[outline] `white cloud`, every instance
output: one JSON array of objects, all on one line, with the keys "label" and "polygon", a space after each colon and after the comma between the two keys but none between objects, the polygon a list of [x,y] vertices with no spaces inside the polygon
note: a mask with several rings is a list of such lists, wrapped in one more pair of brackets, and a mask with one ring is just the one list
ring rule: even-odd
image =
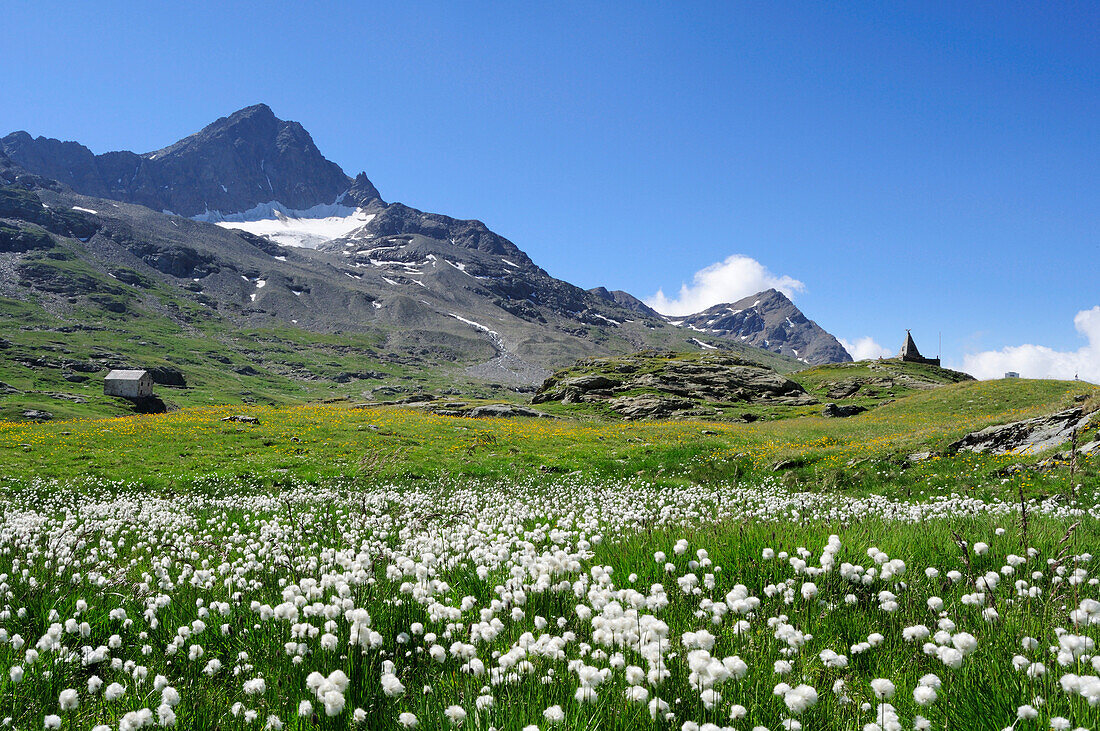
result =
[{"label": "white cloud", "polygon": [[998,351],[987,351],[964,356],[963,370],[980,379],[1002,378],[1006,371],[1015,371],[1025,378],[1046,378],[1071,379],[1076,375],[1083,380],[1100,383],[1100,305],[1077,313],[1074,319],[1075,328],[1087,339],[1088,344],[1075,351],[1057,351],[1046,346],[1027,344],[1008,347]]},{"label": "white cloud", "polygon": [[741,255],[731,255],[722,262],[714,263],[695,273],[690,286],[683,283],[675,299],[670,299],[659,289],[656,294],[645,300],[646,304],[661,313],[676,316],[693,314],[720,303],[734,302],[747,296],[772,288],[779,290],[789,297],[804,290],[805,284],[788,276],[776,276],[755,259]]},{"label": "white cloud", "polygon": [[868,336],[851,342],[843,338],[838,338],[838,340],[855,361],[894,357],[897,354],[892,350],[883,346],[877,342],[872,337]]}]

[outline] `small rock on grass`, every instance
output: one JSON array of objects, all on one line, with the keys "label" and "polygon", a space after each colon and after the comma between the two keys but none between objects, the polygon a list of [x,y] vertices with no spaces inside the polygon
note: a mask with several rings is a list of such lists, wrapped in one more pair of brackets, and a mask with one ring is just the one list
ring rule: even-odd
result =
[{"label": "small rock on grass", "polygon": [[259,425],[259,420],[255,417],[244,415],[230,415],[232,416],[223,417],[220,421],[227,422],[232,422]]}]

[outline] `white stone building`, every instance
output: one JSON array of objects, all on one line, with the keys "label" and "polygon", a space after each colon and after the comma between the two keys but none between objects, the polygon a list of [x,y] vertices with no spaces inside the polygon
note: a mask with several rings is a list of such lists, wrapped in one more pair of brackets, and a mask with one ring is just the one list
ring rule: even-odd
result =
[{"label": "white stone building", "polygon": [[111,370],[104,380],[104,394],[110,396],[117,396],[130,399],[148,398],[153,396],[153,377],[147,370]]}]

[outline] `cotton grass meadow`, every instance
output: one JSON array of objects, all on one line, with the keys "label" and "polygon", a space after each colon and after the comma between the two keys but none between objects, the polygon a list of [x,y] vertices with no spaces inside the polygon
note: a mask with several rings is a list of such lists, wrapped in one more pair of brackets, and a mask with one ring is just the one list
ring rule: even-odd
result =
[{"label": "cotton grass meadow", "polygon": [[295,485],[273,488],[212,479],[177,493],[154,493],[133,485],[35,483],[5,487],[0,525],[0,724],[15,729],[478,729],[673,729],[677,731],[836,729],[1094,729],[1100,726],[1100,590],[1092,551],[1100,546],[1097,505],[1053,500],[1020,504],[945,495],[909,502],[788,491],[777,483],[675,487],[563,479],[519,484]]}]

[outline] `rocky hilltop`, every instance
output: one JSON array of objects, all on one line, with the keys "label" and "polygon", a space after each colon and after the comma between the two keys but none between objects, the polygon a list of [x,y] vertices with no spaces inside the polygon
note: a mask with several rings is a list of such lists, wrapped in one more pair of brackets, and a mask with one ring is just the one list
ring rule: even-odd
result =
[{"label": "rocky hilltop", "polygon": [[759,364],[726,354],[695,355],[680,353],[640,352],[629,356],[584,359],[572,367],[557,372],[545,381],[535,394],[533,404],[557,401],[564,403],[602,403],[621,416],[634,419],[680,415],[714,415],[716,407],[759,405],[805,406],[817,403],[799,384]]}]

